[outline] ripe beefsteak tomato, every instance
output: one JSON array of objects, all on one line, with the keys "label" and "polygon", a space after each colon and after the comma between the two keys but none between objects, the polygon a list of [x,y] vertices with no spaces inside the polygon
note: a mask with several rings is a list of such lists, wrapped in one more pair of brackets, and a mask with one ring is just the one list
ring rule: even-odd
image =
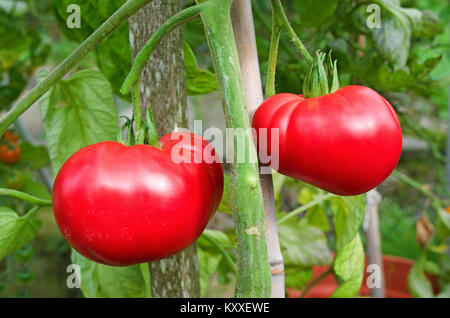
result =
[{"label": "ripe beefsteak tomato", "polygon": [[[146,145],[126,146],[116,142],[103,142],[83,148],[70,157],[61,168],[56,178],[53,193],[53,210],[60,231],[73,248],[89,259],[99,263],[115,266],[124,266],[161,259],[181,251],[193,243],[201,234],[220,203],[223,191],[223,172],[221,164],[216,161],[207,164],[201,156],[209,143],[198,136],[188,133],[174,133],[164,136],[160,141],[161,149]],[[176,152],[192,160],[182,162],[172,159]],[[216,156],[212,149],[212,157]]]},{"label": "ripe beefsteak tomato", "polygon": [[[340,195],[357,195],[368,191],[380,184],[389,176],[399,161],[402,147],[402,134],[398,117],[389,102],[372,89],[361,86],[347,86],[327,95],[305,99],[302,95],[286,94],[278,94],[266,100],[255,113],[252,124],[259,137],[260,129],[267,128],[268,144],[266,148],[257,145],[260,152],[267,149],[267,154],[273,156],[270,143],[271,137],[271,128],[279,128],[279,173],[296,178],[330,192]],[[272,160],[269,164],[276,168]]]}]

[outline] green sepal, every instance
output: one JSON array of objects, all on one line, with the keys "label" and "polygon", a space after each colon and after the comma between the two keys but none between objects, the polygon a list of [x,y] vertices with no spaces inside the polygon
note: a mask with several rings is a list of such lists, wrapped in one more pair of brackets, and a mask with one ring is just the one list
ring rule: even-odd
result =
[{"label": "green sepal", "polygon": [[[303,92],[306,98],[322,96],[327,94],[332,93],[338,90],[340,86],[338,77],[337,66],[337,61],[332,62],[331,53],[327,54],[319,51],[317,51],[312,65],[305,78],[303,85]],[[329,84],[328,76],[332,76],[331,86],[330,88]],[[326,58],[328,60],[325,62]]]},{"label": "green sepal", "polygon": [[149,106],[146,111],[146,115],[145,124],[147,131],[147,140],[148,144],[154,147],[158,147],[158,135],[154,121],[153,112],[152,114],[151,106]]}]

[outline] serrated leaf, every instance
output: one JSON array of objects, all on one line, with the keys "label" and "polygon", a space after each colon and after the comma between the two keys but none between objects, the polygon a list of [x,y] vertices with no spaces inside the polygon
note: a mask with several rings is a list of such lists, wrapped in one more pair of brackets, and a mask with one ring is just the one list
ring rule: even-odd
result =
[{"label": "serrated leaf", "polygon": [[359,234],[357,234],[351,241],[337,250],[336,257],[333,267],[334,273],[340,280],[340,284],[330,297],[335,298],[348,298],[356,296],[362,284],[364,271],[364,249]]},{"label": "serrated leaf", "polygon": [[203,70],[199,69],[195,56],[191,48],[187,42],[183,42],[184,54],[187,95],[191,96],[207,94],[216,91],[218,88],[218,84],[217,79],[215,74],[207,70]]},{"label": "serrated leaf", "polygon": [[149,270],[148,263],[141,264],[127,267],[115,267],[99,264],[97,268],[100,286],[108,298],[150,298],[150,291]]},{"label": "serrated leaf", "polygon": [[299,290],[303,289],[308,282],[313,278],[313,273],[312,268],[302,268],[296,267],[289,266],[285,267],[285,282],[286,286]]},{"label": "serrated leaf", "polygon": [[400,14],[395,16],[392,15],[384,16],[382,20],[382,27],[372,29],[372,35],[375,48],[381,57],[386,60],[392,65],[394,70],[399,70],[406,66],[406,63],[409,55],[411,31],[409,21],[402,15]]},{"label": "serrated leaf", "polygon": [[[119,8],[127,1],[125,0],[53,0],[53,5],[56,18],[60,31],[70,39],[74,40],[80,43],[90,35]],[[104,76],[109,80],[116,95],[121,96],[120,92],[120,88],[127,74],[131,67],[131,54],[129,42],[129,28],[128,23],[124,23],[99,44],[95,51],[97,63]],[[71,13],[67,13],[66,8],[71,4],[76,4],[80,6],[81,14],[81,29],[69,29],[66,24],[66,20]]]},{"label": "serrated leaf", "polygon": [[300,220],[294,218],[280,224],[278,229],[281,249],[283,254],[283,258],[286,266],[307,267],[315,265],[320,265],[329,264],[332,260],[325,235],[319,228],[309,225],[304,219]]},{"label": "serrated leaf", "polygon": [[91,298],[146,298],[150,297],[150,284],[148,264],[143,264],[126,267],[113,267],[95,263],[84,257],[73,249],[71,257],[73,264],[80,266],[81,274],[81,289],[84,297]]},{"label": "serrated leaf", "polygon": [[317,205],[309,210],[305,215],[306,218],[309,224],[318,228],[325,232],[327,232],[330,230],[330,226],[327,215],[325,210],[321,205]]},{"label": "serrated leaf", "polygon": [[55,177],[64,162],[74,153],[85,146],[107,140],[115,140],[118,127],[118,114],[114,102],[111,88],[108,82],[99,71],[84,70],[74,74],[71,78],[60,81],[39,100],[40,107],[45,129],[49,153]]},{"label": "serrated leaf", "polygon": [[42,223],[40,219],[36,218],[34,213],[28,213],[24,216],[20,216],[10,208],[0,207],[0,261],[7,255],[19,249],[31,240],[37,234],[41,227]]},{"label": "serrated leaf", "polygon": [[338,249],[342,248],[351,242],[357,235],[364,218],[365,212],[365,197],[361,195],[359,196],[354,196],[342,197],[336,196],[331,198],[331,208],[333,212],[333,216],[336,234],[337,244]]},{"label": "serrated leaf", "polygon": [[425,254],[422,254],[411,269],[411,270],[408,276],[408,283],[409,289],[411,293],[414,297],[426,298],[430,298],[434,297],[432,289],[432,285],[426,276],[424,270],[425,263],[426,261]]},{"label": "serrated leaf", "polygon": [[22,152],[21,161],[26,163],[33,168],[38,169],[50,165],[50,159],[46,147],[42,146],[36,146],[28,142],[21,143]]}]

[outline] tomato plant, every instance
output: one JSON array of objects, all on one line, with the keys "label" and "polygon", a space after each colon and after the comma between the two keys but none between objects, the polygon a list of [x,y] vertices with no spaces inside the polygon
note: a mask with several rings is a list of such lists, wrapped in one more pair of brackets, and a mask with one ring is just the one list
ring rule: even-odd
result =
[{"label": "tomato plant", "polygon": [[[89,259],[105,264],[119,266],[131,265],[165,258],[178,252],[192,244],[201,234],[220,203],[223,189],[223,173],[220,163],[207,163],[200,159],[209,143],[192,134],[176,133],[167,135],[160,140],[161,149],[146,145],[126,146],[116,142],[104,142],[86,147],[77,152],[64,164],[56,178],[53,193],[53,208],[55,217],[62,234],[75,249]],[[174,163],[174,149],[184,153],[189,163]]]},{"label": "tomato plant", "polygon": [[[371,89],[360,86],[347,86],[333,93],[322,96],[305,99],[303,95],[285,94],[278,94],[266,100],[255,113],[252,125],[260,135],[259,129],[266,128],[269,136],[267,140],[271,141],[271,129],[279,129],[279,172],[304,181],[330,192],[341,195],[357,195],[368,191],[378,185],[388,177],[395,167],[400,157],[402,146],[402,136],[399,120],[391,105],[381,96]],[[268,142],[268,155],[274,155]]]}]

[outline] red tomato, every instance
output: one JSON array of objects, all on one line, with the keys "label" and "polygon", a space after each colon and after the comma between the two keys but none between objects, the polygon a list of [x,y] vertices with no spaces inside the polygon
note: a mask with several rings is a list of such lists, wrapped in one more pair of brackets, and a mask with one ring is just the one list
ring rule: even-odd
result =
[{"label": "red tomato", "polygon": [[258,133],[261,128],[268,128],[268,155],[272,154],[270,147],[270,128],[279,128],[279,172],[339,195],[357,195],[368,191],[383,182],[391,173],[399,161],[402,147],[402,135],[399,120],[392,106],[380,95],[370,88],[359,86],[347,86],[331,94],[308,99],[295,94],[278,94],[268,99],[259,107],[253,119],[253,126]]},{"label": "red tomato", "polygon": [[220,203],[223,191],[223,172],[220,162],[207,163],[203,160],[198,163],[175,163],[171,157],[172,149],[198,158],[209,144],[202,138],[189,133],[176,133],[167,135],[160,140],[161,150],[145,144],[128,147],[116,142],[103,142],[83,148],[69,158],[59,171],[55,181],[53,193],[53,210],[60,231],[73,248],[86,257],[100,263],[116,266],[124,266],[161,259],[181,251],[193,243],[201,234]]},{"label": "red tomato", "polygon": [[4,132],[0,141],[0,160],[7,164],[13,164],[19,161],[22,153],[21,147],[19,145],[19,136],[15,134],[9,130]]},{"label": "red tomato", "polygon": [[22,153],[21,147],[14,143],[5,144],[7,143],[3,144],[0,144],[0,160],[5,163],[8,164],[13,164],[19,161]]}]

